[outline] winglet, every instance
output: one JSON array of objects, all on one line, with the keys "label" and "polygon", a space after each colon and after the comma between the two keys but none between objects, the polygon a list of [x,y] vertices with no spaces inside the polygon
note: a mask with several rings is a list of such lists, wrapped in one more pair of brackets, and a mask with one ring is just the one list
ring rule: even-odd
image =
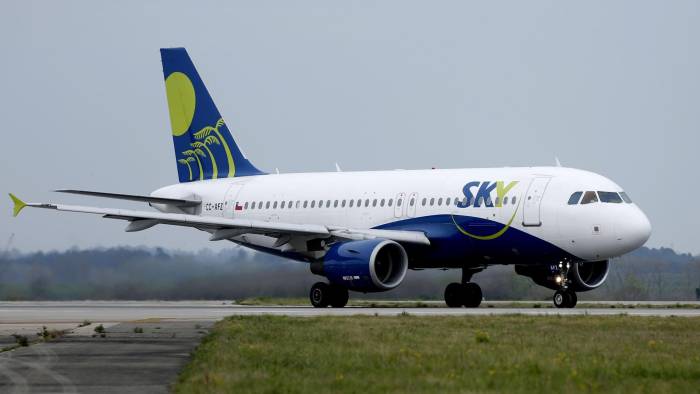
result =
[{"label": "winglet", "polygon": [[13,202],[14,203],[13,214],[14,217],[17,217],[20,212],[23,208],[27,206],[27,204],[11,193],[9,193],[9,195]]}]

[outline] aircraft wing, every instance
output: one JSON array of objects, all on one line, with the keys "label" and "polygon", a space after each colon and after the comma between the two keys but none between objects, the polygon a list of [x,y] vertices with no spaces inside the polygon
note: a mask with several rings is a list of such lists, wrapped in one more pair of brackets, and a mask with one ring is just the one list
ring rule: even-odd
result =
[{"label": "aircraft wing", "polygon": [[157,197],[136,195],[129,194],[109,193],[93,191],[66,189],[63,189],[54,191],[56,192],[99,197],[144,202],[162,204],[167,204],[179,207],[192,207],[200,205],[201,201],[197,200],[177,199]]},{"label": "aircraft wing", "polygon": [[360,239],[383,238],[400,242],[415,243],[429,245],[430,243],[424,233],[416,231],[392,230],[377,230],[369,229],[357,230],[313,224],[299,224],[232,218],[215,217],[173,213],[166,213],[120,209],[46,203],[25,203],[10,193],[14,206],[14,217],[25,207],[51,209],[59,211],[87,213],[101,215],[105,218],[126,220],[130,222],[125,231],[140,231],[159,224],[182,226],[212,231],[211,240],[221,240],[248,233],[267,234],[300,235],[318,236],[324,238],[332,237],[355,240]]}]

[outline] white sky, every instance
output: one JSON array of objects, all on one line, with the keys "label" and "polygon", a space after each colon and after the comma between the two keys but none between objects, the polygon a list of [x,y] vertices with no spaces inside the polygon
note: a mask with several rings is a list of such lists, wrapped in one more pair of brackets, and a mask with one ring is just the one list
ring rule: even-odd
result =
[{"label": "white sky", "polygon": [[[0,114],[3,152],[0,156],[0,192],[12,191],[28,200],[139,207],[143,205],[56,195],[49,190],[68,187],[143,194],[177,180],[158,48],[173,46],[187,47],[221,111],[251,161],[267,171],[332,171],[337,160],[345,170],[405,168],[550,165],[558,155],[564,165],[596,171],[621,184],[649,216],[655,229],[648,246],[669,246],[684,252],[700,253],[695,227],[700,211],[696,153],[700,144],[700,3],[696,1],[480,2],[372,1],[261,1],[251,2],[131,1],[4,1],[0,15],[1,59]],[[30,210],[13,220],[10,199],[6,198],[0,217],[0,246],[14,233],[14,246],[22,250],[64,249],[73,246],[149,245],[186,249],[231,245],[207,243],[205,234],[185,229],[160,228],[133,234],[123,233],[124,223],[85,216]]]}]

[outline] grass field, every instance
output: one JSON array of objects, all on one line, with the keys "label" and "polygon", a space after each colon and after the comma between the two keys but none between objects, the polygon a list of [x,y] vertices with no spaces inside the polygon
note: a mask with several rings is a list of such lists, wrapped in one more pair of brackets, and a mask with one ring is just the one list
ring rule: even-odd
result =
[{"label": "grass field", "polygon": [[218,323],[197,349],[192,360],[182,372],[174,388],[175,392],[286,392],[297,393],[333,392],[369,393],[374,392],[644,392],[649,393],[676,392],[700,392],[700,318],[669,318],[612,316],[608,317],[578,316],[562,317],[516,316],[421,317],[402,315],[395,317],[362,316],[303,318],[272,316],[232,317]]}]

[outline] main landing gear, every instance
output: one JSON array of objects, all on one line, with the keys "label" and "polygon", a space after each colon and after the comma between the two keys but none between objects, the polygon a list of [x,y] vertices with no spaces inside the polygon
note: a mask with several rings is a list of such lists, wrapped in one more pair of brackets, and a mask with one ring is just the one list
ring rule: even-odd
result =
[{"label": "main landing gear", "polygon": [[463,306],[470,308],[475,308],[479,306],[483,297],[482,291],[479,285],[473,282],[470,282],[472,275],[476,272],[463,269],[462,276],[462,283],[450,283],[446,288],[444,294],[445,301],[448,307],[453,307],[455,308]]},{"label": "main landing gear", "polygon": [[347,288],[338,285],[330,284],[323,282],[317,282],[311,288],[309,296],[311,303],[314,307],[323,308],[330,306],[336,308],[341,308],[347,305],[349,297]]},{"label": "main landing gear", "polygon": [[570,262],[560,262],[558,266],[559,270],[559,275],[555,279],[557,283],[561,285],[561,288],[554,293],[553,300],[554,306],[558,308],[574,308],[577,303],[577,296],[574,290],[568,287],[569,281],[567,277],[568,271],[570,267]]}]

